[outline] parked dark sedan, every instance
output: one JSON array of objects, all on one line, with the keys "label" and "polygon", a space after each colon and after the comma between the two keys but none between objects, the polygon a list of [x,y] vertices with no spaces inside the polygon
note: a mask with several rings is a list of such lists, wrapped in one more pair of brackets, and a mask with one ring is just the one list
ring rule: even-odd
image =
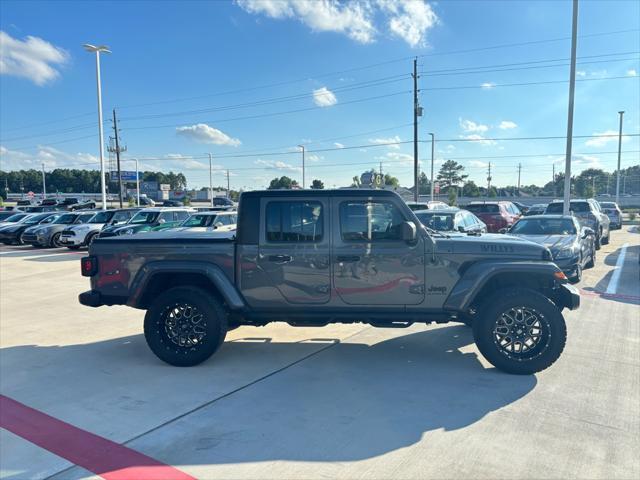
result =
[{"label": "parked dark sedan", "polygon": [[56,219],[60,215],[52,212],[36,214],[23,218],[25,220],[17,222],[13,225],[7,226],[0,229],[0,241],[5,244],[15,244],[20,245],[24,244],[23,234],[26,229],[35,225],[49,223]]},{"label": "parked dark sedan", "polygon": [[576,283],[581,280],[583,268],[590,268],[594,266],[596,257],[595,238],[595,230],[581,225],[575,216],[551,215],[541,215],[523,218],[517,221],[506,233],[526,239],[545,246],[551,251],[554,262],[565,274],[571,282]]},{"label": "parked dark sedan", "polygon": [[475,215],[468,211],[455,208],[447,207],[446,209],[420,210],[414,212],[423,225],[434,230],[443,231],[453,231],[469,233],[487,233],[487,226]]},{"label": "parked dark sedan", "polygon": [[544,214],[545,211],[547,207],[547,204],[533,204],[525,213],[524,211],[523,216],[527,216],[540,215]]}]

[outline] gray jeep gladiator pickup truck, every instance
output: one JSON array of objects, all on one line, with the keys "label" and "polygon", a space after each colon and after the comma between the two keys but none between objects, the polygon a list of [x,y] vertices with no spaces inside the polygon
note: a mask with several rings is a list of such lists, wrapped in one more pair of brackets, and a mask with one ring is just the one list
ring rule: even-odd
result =
[{"label": "gray jeep gladiator pickup truck", "polygon": [[529,374],[548,368],[561,354],[567,337],[562,309],[577,309],[581,299],[543,246],[513,237],[488,234],[443,234],[423,227],[406,203],[395,193],[382,190],[258,191],[244,193],[240,199],[237,231],[227,233],[163,231],[95,240],[81,263],[82,274],[90,278],[92,289],[79,295],[81,304],[93,307],[124,304],[147,311],[143,328],[149,348],[162,360],[176,366],[194,366],[209,358],[223,342],[227,331],[242,325],[262,326],[277,320],[296,326],[321,326],[336,322],[349,323],[360,322],[379,327],[407,327],[414,323],[461,321],[472,326],[475,343],[487,360],[506,373]]}]

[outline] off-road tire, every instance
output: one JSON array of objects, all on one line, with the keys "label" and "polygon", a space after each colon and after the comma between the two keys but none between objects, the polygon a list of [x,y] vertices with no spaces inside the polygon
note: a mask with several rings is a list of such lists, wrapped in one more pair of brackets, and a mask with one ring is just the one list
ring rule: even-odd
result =
[{"label": "off-road tire", "polygon": [[[496,292],[485,301],[479,309],[473,324],[473,332],[476,345],[485,358],[498,369],[511,374],[528,375],[544,370],[553,364],[560,357],[566,342],[566,325],[560,310],[553,302],[537,291],[524,288],[510,288]],[[499,336],[496,332],[497,328],[507,328],[497,325],[504,320],[503,314],[513,309],[519,309],[523,307],[536,313],[536,324],[540,324],[538,342],[526,353],[519,354],[507,352],[500,344]]]},{"label": "off-road tire", "polygon": [[[172,365],[181,367],[192,366],[202,363],[214,354],[224,341],[227,330],[227,313],[218,300],[203,289],[187,286],[171,288],[158,296],[146,313],[144,321],[144,332],[147,343],[151,350],[162,360]],[[198,333],[186,334],[182,336],[172,335],[182,327],[179,322],[187,322],[187,329],[191,324],[185,318],[189,307],[194,316],[201,315],[201,319],[192,324],[198,327]],[[180,345],[182,338],[191,343],[187,345]],[[201,339],[197,336],[204,333]],[[182,312],[175,313],[182,308]]]}]

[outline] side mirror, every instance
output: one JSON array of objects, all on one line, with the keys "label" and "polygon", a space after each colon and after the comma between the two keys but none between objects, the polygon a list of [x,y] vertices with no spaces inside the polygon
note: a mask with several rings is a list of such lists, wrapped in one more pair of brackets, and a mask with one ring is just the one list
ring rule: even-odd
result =
[{"label": "side mirror", "polygon": [[589,236],[593,236],[595,235],[595,231],[593,229],[586,227],[583,230],[582,238],[586,238]]},{"label": "side mirror", "polygon": [[219,221],[219,222],[214,223],[214,225],[217,229],[218,228],[223,226],[223,223]]},{"label": "side mirror", "polygon": [[408,242],[412,242],[416,240],[417,233],[416,226],[412,221],[406,221],[401,224],[401,236],[403,241]]},{"label": "side mirror", "polygon": [[466,232],[465,231],[465,227],[463,226],[458,226],[457,230],[462,233]]},{"label": "side mirror", "polygon": [[158,222],[159,224],[163,224],[166,223],[166,220],[163,218],[159,219]]},{"label": "side mirror", "polygon": [[499,230],[498,233],[502,234],[506,234],[507,233],[509,229],[507,228],[503,228]]}]

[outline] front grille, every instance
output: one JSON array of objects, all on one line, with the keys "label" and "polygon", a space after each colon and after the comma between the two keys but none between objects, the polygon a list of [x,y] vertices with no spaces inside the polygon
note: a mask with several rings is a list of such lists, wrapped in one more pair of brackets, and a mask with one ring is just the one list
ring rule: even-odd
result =
[{"label": "front grille", "polygon": [[26,234],[25,232],[22,237],[24,242],[36,242],[37,240],[37,236],[34,234],[30,233]]},{"label": "front grille", "polygon": [[71,237],[75,236],[75,232],[71,230],[64,230],[61,232],[61,236],[64,237]]}]

